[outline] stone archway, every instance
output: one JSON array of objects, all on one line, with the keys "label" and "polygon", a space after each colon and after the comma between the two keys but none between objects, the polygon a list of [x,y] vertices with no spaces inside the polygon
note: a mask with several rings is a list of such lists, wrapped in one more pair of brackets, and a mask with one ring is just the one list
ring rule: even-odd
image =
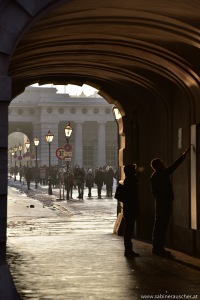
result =
[{"label": "stone archway", "polygon": [[[0,33],[0,83],[1,99],[0,125],[1,141],[0,148],[2,160],[0,197],[2,201],[0,205],[2,230],[1,240],[6,241],[6,225],[7,165],[7,123],[8,105],[11,99],[23,91],[25,87],[35,82],[46,83],[52,82],[61,83],[75,82],[81,85],[86,82],[99,89],[101,95],[106,94],[112,102],[118,101],[123,108],[123,132],[126,136],[123,153],[123,163],[138,159],[140,164],[144,161],[146,165],[152,156],[157,152],[171,162],[179,153],[176,145],[178,128],[184,128],[183,146],[188,145],[190,138],[190,125],[200,122],[199,95],[199,17],[200,3],[194,2],[192,6],[187,0],[170,3],[166,0],[159,2],[152,0],[151,4],[146,0],[116,2],[110,1],[84,1],[84,6],[81,0],[66,1],[26,1],[20,0],[13,2],[4,0],[0,7],[1,24]],[[137,152],[132,134],[139,122],[139,147],[141,151]],[[185,223],[181,221],[178,231],[190,235],[189,227],[185,228]],[[178,179],[178,187],[189,179],[189,175],[185,179]],[[189,163],[183,171],[189,174]],[[189,216],[189,206],[185,212]],[[177,206],[177,215],[181,213]],[[188,186],[186,193],[190,194]],[[178,197],[183,197],[181,192]]]}]

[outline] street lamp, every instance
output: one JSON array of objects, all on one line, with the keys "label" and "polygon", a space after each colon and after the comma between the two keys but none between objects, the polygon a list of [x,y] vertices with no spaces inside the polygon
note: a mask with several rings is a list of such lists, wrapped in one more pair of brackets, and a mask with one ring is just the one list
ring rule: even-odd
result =
[{"label": "street lamp", "polygon": [[21,154],[23,147],[20,143],[18,147],[20,154],[19,158],[20,162],[20,171],[19,169],[20,176],[20,183],[21,181],[21,174],[22,176],[21,167],[21,161],[22,157]]},{"label": "street lamp", "polygon": [[[68,148],[69,139],[71,135],[73,130],[71,126],[70,127],[70,123],[68,123],[64,129],[65,132],[66,142],[67,143],[66,148]],[[67,195],[66,199],[69,200],[69,162],[70,158],[66,156],[67,166]]]},{"label": "street lamp", "polygon": [[48,141],[49,147],[49,176],[48,180],[49,178],[49,183],[48,194],[51,195],[52,195],[51,178],[50,173],[51,175],[51,153],[50,148],[52,140],[53,142],[54,135],[49,131],[51,130],[49,130],[47,135],[45,136],[47,143]]},{"label": "street lamp", "polygon": [[[30,143],[28,139],[27,142],[25,144],[26,150],[27,148],[27,153],[25,154],[28,154],[28,151],[30,147]],[[27,168],[28,166],[28,159],[27,161]]]},{"label": "street lamp", "polygon": [[73,130],[71,126],[70,127],[70,123],[68,123],[64,129],[65,131],[66,142],[68,143],[69,141],[69,139],[71,135]]},{"label": "street lamp", "polygon": [[15,172],[14,177],[14,181],[16,181],[16,170],[17,172],[16,167],[16,161],[17,155],[16,154],[18,150],[18,147],[16,145],[13,147],[14,153],[15,163],[15,165],[14,174]]},{"label": "street lamp", "polygon": [[36,173],[35,178],[35,188],[37,188],[38,174],[38,167],[37,152],[37,148],[39,145],[39,139],[38,138],[34,138],[33,141],[35,146],[36,154],[36,165],[35,166],[36,170],[35,175]]}]

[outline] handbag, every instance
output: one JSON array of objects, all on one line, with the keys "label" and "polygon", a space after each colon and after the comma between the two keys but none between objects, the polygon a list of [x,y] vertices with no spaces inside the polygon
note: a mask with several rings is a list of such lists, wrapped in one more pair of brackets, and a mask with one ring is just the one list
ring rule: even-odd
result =
[{"label": "handbag", "polygon": [[126,197],[125,192],[125,188],[123,184],[119,183],[117,186],[116,191],[114,197],[114,198],[123,203],[125,202]]}]

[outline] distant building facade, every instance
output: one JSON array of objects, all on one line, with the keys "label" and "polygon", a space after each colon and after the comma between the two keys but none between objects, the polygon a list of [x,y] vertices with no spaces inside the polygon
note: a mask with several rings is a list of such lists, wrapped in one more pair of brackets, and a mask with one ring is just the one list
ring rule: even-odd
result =
[{"label": "distant building facade", "polygon": [[[46,141],[45,136],[49,130],[54,134],[54,138],[51,144],[51,165],[61,165],[64,161],[57,158],[56,151],[59,147],[63,147],[66,143],[64,129],[69,121],[73,130],[69,142],[72,146],[72,155],[70,164],[74,165],[77,164],[86,168],[90,167],[95,168],[102,166],[107,165],[117,168],[118,158],[117,126],[112,111],[112,105],[108,104],[105,100],[98,95],[87,97],[83,94],[78,97],[72,97],[67,94],[58,94],[56,88],[36,87],[27,87],[24,93],[14,99],[9,106],[9,134],[16,132],[22,132],[27,136],[31,144],[30,152],[35,154],[35,147],[33,142],[33,138],[38,137],[40,141],[37,152],[39,166],[48,165],[49,161],[49,146]],[[27,149],[23,149],[22,154],[26,153]],[[34,164],[33,160],[31,163]]]}]

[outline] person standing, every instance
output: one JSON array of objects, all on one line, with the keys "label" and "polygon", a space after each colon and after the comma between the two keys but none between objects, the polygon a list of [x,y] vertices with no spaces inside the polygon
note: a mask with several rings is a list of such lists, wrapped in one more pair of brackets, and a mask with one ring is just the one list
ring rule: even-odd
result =
[{"label": "person standing", "polygon": [[75,169],[74,170],[74,175],[75,185],[77,185],[78,189],[78,197],[76,197],[83,200],[84,190],[84,185],[85,175],[85,171],[83,167],[81,168],[80,169],[79,165],[76,165]]},{"label": "person standing", "polygon": [[106,169],[105,176],[105,180],[107,195],[108,197],[112,197],[113,186],[114,176],[114,172],[112,167],[110,166]]},{"label": "person standing", "polygon": [[152,236],[152,241],[153,245],[152,254],[160,256],[170,256],[171,252],[164,249],[164,244],[165,236],[168,226],[171,214],[172,206],[172,201],[174,200],[174,196],[171,182],[170,181],[170,176],[178,167],[184,160],[187,154],[190,150],[190,145],[186,150],[171,166],[167,167],[164,161],[159,158],[155,158],[152,160],[150,165],[153,170],[151,177],[151,186],[152,192],[155,198],[155,218]]},{"label": "person standing", "polygon": [[101,166],[96,172],[95,179],[95,183],[97,186],[98,197],[100,200],[101,196],[102,186],[103,186],[105,178],[105,175],[103,170]]},{"label": "person standing", "polygon": [[132,246],[132,237],[135,224],[137,218],[139,214],[139,206],[138,191],[138,187],[139,181],[136,175],[137,164],[129,164],[124,166],[125,180],[124,179],[125,200],[123,206],[123,213],[125,222],[124,241],[124,248],[125,246],[124,256],[129,258],[136,257],[140,256],[140,254],[133,251]]},{"label": "person standing", "polygon": [[29,191],[30,189],[30,185],[32,178],[33,174],[32,173],[32,169],[29,167],[28,167],[25,174],[25,178],[27,183],[27,187]]},{"label": "person standing", "polygon": [[92,196],[91,191],[91,190],[94,185],[94,176],[92,172],[92,169],[89,169],[85,177],[85,182],[86,186],[88,189],[88,197],[91,197]]}]

